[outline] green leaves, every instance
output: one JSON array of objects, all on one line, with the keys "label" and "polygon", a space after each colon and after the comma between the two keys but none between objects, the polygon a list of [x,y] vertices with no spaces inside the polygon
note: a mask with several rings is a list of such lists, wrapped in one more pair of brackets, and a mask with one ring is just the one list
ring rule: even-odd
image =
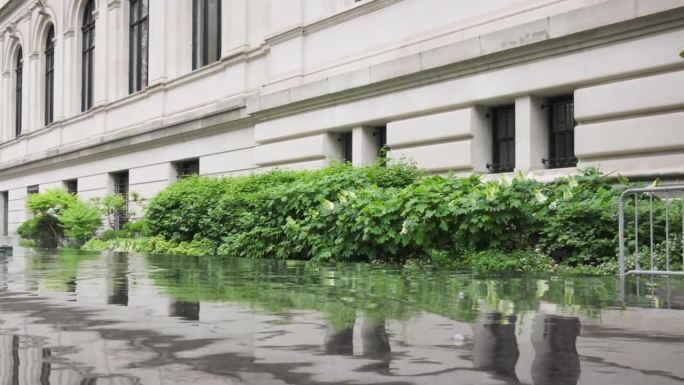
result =
[{"label": "green leaves", "polygon": [[23,238],[35,240],[42,247],[53,248],[63,246],[65,242],[65,237],[76,238],[82,241],[92,236],[101,225],[100,211],[91,203],[81,201],[77,196],[73,195],[62,189],[49,189],[42,193],[27,196],[27,206],[33,218],[25,222],[19,229],[19,233]]},{"label": "green leaves", "polygon": [[99,210],[91,204],[77,200],[66,209],[58,219],[61,226],[64,230],[65,235],[69,237],[80,238],[87,238],[92,237],[94,233],[102,224],[102,219]]},{"label": "green leaves", "polygon": [[197,177],[186,178],[166,189],[151,201],[145,214],[152,238],[167,240],[175,245],[205,240],[211,244],[213,252],[237,257],[294,259],[387,261],[430,260],[429,255],[448,255],[463,266],[477,266],[467,261],[470,256],[496,250],[493,254],[481,255],[486,266],[497,266],[496,259],[502,259],[502,266],[520,266],[504,260],[512,251],[526,251],[526,261],[542,261],[537,255],[552,255],[569,264],[598,264],[615,258],[616,236],[616,200],[621,191],[611,186],[613,182],[594,169],[585,170],[582,174],[545,183],[537,182],[533,176],[520,173],[512,178],[484,182],[477,176],[462,178],[429,175],[408,164],[389,164],[383,160],[369,167],[355,168],[347,164],[336,163],[317,171],[274,171],[242,177],[221,179]]}]

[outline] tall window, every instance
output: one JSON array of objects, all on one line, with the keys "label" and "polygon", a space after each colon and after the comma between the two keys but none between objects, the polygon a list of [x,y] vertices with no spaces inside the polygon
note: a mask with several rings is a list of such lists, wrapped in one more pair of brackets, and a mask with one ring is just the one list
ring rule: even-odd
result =
[{"label": "tall window", "polygon": [[338,142],[340,143],[342,156],[342,161],[351,163],[353,161],[352,132],[347,132],[339,134]]},{"label": "tall window", "polygon": [[125,201],[125,207],[116,215],[115,222],[115,228],[120,229],[124,224],[128,222],[129,216],[129,208],[128,204],[129,198],[129,171],[120,171],[122,172],[112,173],[111,176],[113,180],[114,188],[114,194],[119,195],[123,197]]},{"label": "tall window", "polygon": [[220,59],[221,43],[221,13],[220,0],[193,0],[193,69],[196,69],[216,61]]},{"label": "tall window", "polygon": [[515,166],[515,106],[509,106],[501,107],[493,109],[493,164],[488,164],[487,167],[490,171],[495,173],[502,172],[510,172],[514,170]]},{"label": "tall window", "polygon": [[19,47],[17,55],[15,71],[15,130],[16,136],[20,135],[22,131],[22,96],[23,74],[23,52],[21,47]]},{"label": "tall window", "polygon": [[48,30],[45,51],[45,124],[46,126],[52,123],[54,118],[54,39],[55,35],[54,30],[54,26],[50,26]]},{"label": "tall window", "polygon": [[86,111],[93,107],[93,68],[94,60],[95,38],[95,19],[93,14],[94,10],[94,0],[88,0],[85,7],[83,17],[82,28],[82,91],[81,110]]},{"label": "tall window", "polygon": [[148,15],[148,0],[130,0],[129,51],[129,93],[138,92],[148,85],[148,46],[149,38]]},{"label": "tall window", "polygon": [[574,100],[572,95],[568,96],[551,99],[548,101],[549,121],[549,159],[543,159],[548,168],[554,168],[573,167],[577,165],[577,159],[574,153],[574,132],[576,124],[574,117]]}]

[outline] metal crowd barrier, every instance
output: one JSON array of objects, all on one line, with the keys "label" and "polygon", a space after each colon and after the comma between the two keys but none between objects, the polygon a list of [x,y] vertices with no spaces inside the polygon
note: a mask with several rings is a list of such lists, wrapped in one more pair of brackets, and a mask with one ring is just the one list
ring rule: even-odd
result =
[{"label": "metal crowd barrier", "polygon": [[[684,271],[677,271],[671,270],[670,240],[670,208],[672,199],[684,200],[684,185],[673,186],[669,186],[629,189],[622,193],[619,199],[619,244],[620,250],[619,263],[620,277],[623,282],[626,275],[643,275],[684,276]],[[656,254],[654,238],[654,198],[663,199],[665,208],[665,269],[661,270],[656,263]],[[650,266],[641,266],[639,261],[640,253],[639,224],[641,219],[639,215],[639,198],[645,196],[648,200],[648,219],[650,233],[648,237],[650,258]],[[634,261],[633,266],[626,266],[627,251],[626,246],[626,229],[625,210],[626,202],[633,199],[634,204],[634,232],[632,238],[634,242]],[[684,225],[682,225],[682,244],[678,248],[681,252],[682,265],[684,270]],[[684,209],[682,209],[682,223],[684,224]]]}]

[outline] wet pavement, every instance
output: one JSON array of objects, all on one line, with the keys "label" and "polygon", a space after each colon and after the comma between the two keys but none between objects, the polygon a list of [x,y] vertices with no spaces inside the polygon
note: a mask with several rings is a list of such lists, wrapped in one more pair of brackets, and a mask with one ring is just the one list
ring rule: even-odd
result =
[{"label": "wet pavement", "polygon": [[134,254],[64,252],[43,253],[18,249],[13,257],[0,257],[0,385],[257,384],[611,384],[684,384],[684,281],[650,278],[628,280],[625,302],[619,300],[619,282],[616,278],[542,275],[485,275],[366,264],[320,264],[204,257],[150,256]]}]

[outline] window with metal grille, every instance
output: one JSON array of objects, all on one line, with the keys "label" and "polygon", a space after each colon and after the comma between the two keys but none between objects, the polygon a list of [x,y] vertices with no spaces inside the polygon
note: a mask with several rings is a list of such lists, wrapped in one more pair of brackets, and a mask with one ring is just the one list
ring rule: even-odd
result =
[{"label": "window with metal grille", "polygon": [[22,131],[22,114],[23,78],[23,51],[21,47],[19,47],[17,55],[15,71],[15,132],[16,136],[20,135]]},{"label": "window with metal grille", "polygon": [[37,194],[39,193],[39,185],[32,185],[27,187],[27,193],[28,195]]},{"label": "window with metal grille", "polygon": [[9,206],[9,196],[8,191],[0,192],[0,198],[2,206],[2,231],[0,231],[0,235],[4,236],[8,236],[8,228]]},{"label": "window with metal grille", "polygon": [[544,164],[549,168],[575,167],[578,163],[574,153],[574,134],[576,123],[574,116],[574,99],[572,95],[567,96],[549,99],[547,103],[549,118],[549,159],[543,159]]},{"label": "window with metal grille", "polygon": [[387,134],[387,126],[377,127],[373,134],[376,139],[378,157],[382,158],[386,158]]},{"label": "window with metal grille", "polygon": [[221,0],[193,0],[193,69],[199,68],[208,64],[219,60],[221,53]]},{"label": "window with metal grille", "polygon": [[130,0],[129,46],[129,92],[131,93],[139,91],[146,87],[148,83],[148,62],[149,52],[148,45],[149,41],[148,4],[148,0]]},{"label": "window with metal grille", "polygon": [[78,181],[77,179],[74,179],[70,180],[64,181],[64,185],[68,193],[73,194],[71,195],[76,195],[78,191]]},{"label": "window with metal grille", "polygon": [[85,112],[93,107],[93,71],[95,43],[95,23],[94,10],[95,12],[94,0],[88,0],[84,9],[81,31],[82,31],[82,64],[81,105],[81,110]]},{"label": "window with metal grille", "polygon": [[506,172],[510,172],[514,170],[515,166],[515,105],[494,108],[492,112],[493,148],[493,163],[487,164],[487,168],[493,173]]},{"label": "window with metal grille", "polygon": [[349,132],[339,134],[338,142],[341,144],[342,161],[347,162],[352,162],[352,134],[353,133]]},{"label": "window with metal grille", "polygon": [[113,173],[112,176],[114,187],[114,194],[119,195],[123,197],[125,202],[124,208],[116,215],[115,222],[115,227],[119,229],[126,223],[128,222],[129,218],[129,171],[123,171],[121,172]]},{"label": "window with metal grille", "polygon": [[195,175],[199,175],[200,170],[199,159],[195,158],[196,159],[192,159],[176,162],[175,164],[177,179],[179,180],[185,177]]},{"label": "window with metal grille", "polygon": [[52,123],[54,119],[54,40],[55,36],[54,27],[51,25],[48,30],[46,39],[45,54],[45,124],[46,126]]}]

